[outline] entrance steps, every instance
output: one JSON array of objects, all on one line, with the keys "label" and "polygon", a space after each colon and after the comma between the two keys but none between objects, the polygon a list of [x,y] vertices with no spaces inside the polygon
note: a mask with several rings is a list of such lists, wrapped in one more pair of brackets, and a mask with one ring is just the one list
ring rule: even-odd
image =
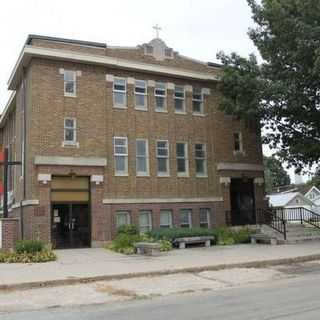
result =
[{"label": "entrance steps", "polygon": [[280,244],[292,244],[304,242],[309,241],[315,241],[320,240],[320,229],[307,224],[293,223],[287,223],[286,227],[287,231],[287,236],[285,241],[284,239],[284,235],[267,225],[262,225],[258,228],[258,232],[252,236],[252,243]]}]

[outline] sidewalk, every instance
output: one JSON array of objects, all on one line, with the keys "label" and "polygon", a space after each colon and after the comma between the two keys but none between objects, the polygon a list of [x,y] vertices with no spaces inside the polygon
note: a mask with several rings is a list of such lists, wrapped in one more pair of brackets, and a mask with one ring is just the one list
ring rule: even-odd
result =
[{"label": "sidewalk", "polygon": [[210,248],[197,248],[181,250],[175,250],[158,257],[136,256],[127,256],[111,252],[104,249],[90,249],[62,250],[56,251],[59,260],[54,262],[34,264],[0,264],[0,289],[13,288],[25,288],[49,285],[69,284],[89,281],[127,278],[139,276],[184,272],[196,272],[204,270],[215,270],[236,267],[256,267],[297,261],[320,260],[320,242],[310,242],[301,244],[276,246],[258,245],[214,246]]}]

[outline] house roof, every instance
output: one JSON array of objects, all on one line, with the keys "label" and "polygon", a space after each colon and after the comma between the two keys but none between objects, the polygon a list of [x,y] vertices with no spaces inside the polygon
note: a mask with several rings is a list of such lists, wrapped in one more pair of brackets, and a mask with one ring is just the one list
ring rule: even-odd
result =
[{"label": "house roof", "polygon": [[306,198],[313,190],[314,192],[315,190],[318,195],[316,198],[318,198],[319,195],[320,197],[320,191],[316,186],[312,186],[305,194]]},{"label": "house roof", "polygon": [[299,192],[288,192],[284,193],[281,193],[268,195],[267,197],[269,198],[270,204],[274,207],[283,207],[285,206],[295,198],[298,196],[304,199],[306,203],[306,204],[313,205],[314,205],[314,203]]}]

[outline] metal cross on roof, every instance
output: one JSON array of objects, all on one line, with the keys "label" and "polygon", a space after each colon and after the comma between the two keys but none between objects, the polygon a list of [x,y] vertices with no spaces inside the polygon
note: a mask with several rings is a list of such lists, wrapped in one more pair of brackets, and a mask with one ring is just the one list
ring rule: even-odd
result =
[{"label": "metal cross on roof", "polygon": [[159,38],[159,31],[163,30],[162,29],[157,23],[154,27],[153,25],[153,29],[155,30],[156,34],[156,38]]}]

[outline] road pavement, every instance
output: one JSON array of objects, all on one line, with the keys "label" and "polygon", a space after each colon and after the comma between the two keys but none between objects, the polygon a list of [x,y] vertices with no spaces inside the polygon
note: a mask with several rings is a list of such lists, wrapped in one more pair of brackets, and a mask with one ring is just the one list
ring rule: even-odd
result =
[{"label": "road pavement", "polygon": [[26,311],[0,314],[0,320],[46,320],[57,319],[80,320],[84,319],[97,320],[107,319],[112,320],[161,320],[165,319],[184,320],[210,320],[214,319],[233,320],[318,320],[320,316],[320,306],[319,302],[320,290],[320,268],[318,263],[313,265],[292,267],[282,267],[282,271],[286,271],[295,277],[276,279],[270,281],[247,285],[243,287],[236,287],[214,291],[181,294],[147,299],[78,307],[56,308],[34,311]]}]

